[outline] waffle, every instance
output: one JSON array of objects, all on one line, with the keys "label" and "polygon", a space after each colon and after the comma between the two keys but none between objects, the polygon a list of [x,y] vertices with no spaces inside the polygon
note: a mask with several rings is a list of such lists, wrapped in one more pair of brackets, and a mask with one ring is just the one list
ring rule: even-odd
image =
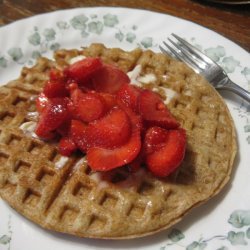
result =
[{"label": "waffle", "polygon": [[[117,48],[107,48],[100,44],[95,44],[81,50],[58,50],[54,56],[55,60],[40,58],[35,66],[31,68],[24,67],[19,78],[0,88],[0,195],[10,206],[29,219],[44,228],[82,237],[113,239],[133,238],[149,235],[170,227],[179,221],[193,208],[203,203],[218,193],[229,180],[236,151],[236,143],[234,125],[226,105],[223,100],[209,83],[182,63],[170,58],[165,55],[139,49],[127,52]],[[128,172],[127,167],[123,167],[104,173],[95,173],[91,171],[83,155],[74,155],[69,158],[61,156],[58,152],[56,144],[42,141],[21,129],[22,124],[31,124],[35,122],[35,96],[41,91],[51,67],[62,68],[69,64],[70,59],[79,55],[83,55],[87,57],[101,57],[104,62],[114,64],[126,72],[131,71],[137,65],[141,65],[141,76],[154,75],[153,81],[145,83],[143,87],[152,89],[160,94],[173,114],[187,132],[187,148],[185,158],[179,169],[166,178],[161,179],[153,176],[143,168],[137,172],[132,174]],[[172,96],[167,95],[170,88]]]}]

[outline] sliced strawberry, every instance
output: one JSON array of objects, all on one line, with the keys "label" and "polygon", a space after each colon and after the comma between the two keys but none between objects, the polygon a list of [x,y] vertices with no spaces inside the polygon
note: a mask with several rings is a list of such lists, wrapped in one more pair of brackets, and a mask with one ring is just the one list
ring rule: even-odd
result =
[{"label": "sliced strawberry", "polygon": [[141,150],[135,159],[130,163],[129,162],[128,169],[131,173],[137,172],[142,166],[144,162],[144,152],[142,148],[141,149]]},{"label": "sliced strawberry", "polygon": [[87,150],[87,158],[89,166],[94,170],[99,171],[107,171],[124,165],[128,164],[134,160],[140,152],[141,144],[140,132],[138,128],[134,128],[132,132],[131,136],[128,142],[121,146],[117,148],[112,149],[108,149],[100,147],[92,147]]},{"label": "sliced strawberry", "polygon": [[138,98],[138,107],[143,119],[146,123],[147,124],[151,126],[160,126],[169,129],[174,129],[178,127],[179,127],[179,125],[175,118],[172,115],[163,102],[160,96],[157,94],[149,90],[144,90]]},{"label": "sliced strawberry", "polygon": [[117,105],[117,99],[115,95],[107,93],[99,93],[100,96],[104,99],[106,108],[108,112],[111,108],[112,108]]},{"label": "sliced strawberry", "polygon": [[67,106],[68,100],[67,98],[51,98],[45,107],[40,115],[38,123],[35,131],[38,136],[46,139],[51,138],[51,132],[58,128],[58,127],[66,121],[69,117]]},{"label": "sliced strawberry", "polygon": [[138,98],[142,91],[143,90],[139,88],[130,84],[124,84],[120,89],[117,94],[117,98],[127,106],[131,108],[134,112],[138,112],[137,103]]},{"label": "sliced strawberry", "polygon": [[73,141],[82,152],[85,153],[87,149],[87,140],[86,131],[87,127],[83,122],[76,120],[72,120],[71,123],[70,133],[70,137],[71,137]]},{"label": "sliced strawberry", "polygon": [[78,84],[74,81],[68,81],[66,84],[66,88],[70,94],[75,90],[78,89]]},{"label": "sliced strawberry", "polygon": [[88,147],[99,147],[110,148],[118,147],[126,143],[129,139],[131,135],[131,124],[128,115],[121,109],[117,107],[113,107],[105,116],[100,119],[96,120],[93,122],[89,123],[87,130],[87,141]]},{"label": "sliced strawberry", "polygon": [[61,97],[65,97],[69,95],[69,94],[65,86],[65,84],[59,81],[53,80],[53,81],[51,80],[46,83],[46,84],[43,91],[46,97],[47,96],[49,98]]},{"label": "sliced strawberry", "polygon": [[79,118],[81,120],[85,122],[90,122],[99,118],[103,116],[106,112],[105,100],[98,94],[93,92],[83,93],[81,90],[77,89],[72,93],[71,98],[73,102],[75,110],[75,116]]},{"label": "sliced strawberry", "polygon": [[183,159],[185,154],[186,140],[186,135],[185,130],[181,129],[171,130],[167,130],[157,127],[153,127],[148,130],[146,137],[146,149],[147,153],[146,156],[146,160],[147,168],[155,175],[159,177],[166,177],[175,170],[179,166]]},{"label": "sliced strawberry", "polygon": [[43,92],[41,92],[36,99],[36,108],[39,113],[41,113],[44,109],[48,103],[49,101],[48,99]]},{"label": "sliced strawberry", "polygon": [[62,155],[66,156],[70,156],[73,152],[77,150],[77,146],[76,145],[72,139],[73,138],[67,137],[63,137],[60,139],[59,146],[59,153]]},{"label": "sliced strawberry", "polygon": [[124,111],[125,111],[129,118],[132,125],[132,127],[136,127],[140,132],[140,134],[143,130],[143,124],[141,116],[133,111],[133,110],[125,105],[119,101],[118,102],[118,106]]},{"label": "sliced strawberry", "polygon": [[164,146],[167,139],[169,135],[169,131],[160,127],[154,126],[155,127],[150,127],[146,132],[144,142],[144,146],[145,154],[150,154],[154,152],[159,150],[160,148]]},{"label": "sliced strawberry", "polygon": [[[71,122],[70,115],[70,111],[69,113],[69,119],[65,120],[56,130],[58,133],[60,135],[64,137],[68,136],[70,132]],[[67,107],[68,109],[68,106]]]},{"label": "sliced strawberry", "polygon": [[67,79],[71,79],[76,81],[81,84],[84,84],[93,74],[97,72],[101,69],[103,65],[101,59],[99,58],[87,58],[80,61],[78,61],[64,69],[64,75]]},{"label": "sliced strawberry", "polygon": [[97,92],[103,92],[113,94],[117,92],[123,84],[129,83],[131,81],[130,80],[126,73],[115,67],[110,65],[104,65],[101,70],[98,71],[98,73],[93,75],[92,80],[94,88]]},{"label": "sliced strawberry", "polygon": [[64,82],[64,76],[62,71],[58,69],[54,68],[53,67],[50,71],[49,76],[51,81],[57,81]]}]

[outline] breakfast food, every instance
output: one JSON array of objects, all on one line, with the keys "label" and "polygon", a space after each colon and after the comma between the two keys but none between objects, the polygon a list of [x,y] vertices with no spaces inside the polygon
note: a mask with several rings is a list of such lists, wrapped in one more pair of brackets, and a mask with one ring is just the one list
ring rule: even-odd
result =
[{"label": "breakfast food", "polygon": [[51,140],[58,137],[60,155],[69,156],[78,149],[85,155],[90,168],[95,171],[107,171],[115,168],[129,166],[133,171],[145,166],[153,174],[159,177],[165,177],[174,171],[181,163],[185,155],[186,139],[186,134],[164,103],[160,95],[148,89],[143,89],[132,84],[126,73],[112,65],[104,64],[100,58],[89,57],[78,61],[61,70],[57,69],[51,69],[49,79],[45,84],[43,90],[36,99],[36,108],[39,114],[38,120],[35,132],[41,139]]},{"label": "breakfast food", "polygon": [[[128,52],[116,48],[110,49],[100,44],[95,44],[81,50],[60,50],[55,53],[55,61],[41,57],[33,68],[24,68],[19,78],[0,88],[0,161],[0,195],[11,206],[26,217],[45,228],[82,237],[120,239],[140,237],[154,233],[169,227],[177,222],[194,207],[206,201],[218,193],[229,180],[236,151],[236,142],[233,122],[225,103],[215,90],[200,76],[183,64],[164,55],[138,49]],[[101,172],[91,170],[85,157],[81,154],[72,154],[68,157],[60,155],[57,142],[48,140],[42,140],[34,133],[37,126],[37,109],[36,101],[37,97],[44,87],[52,68],[62,70],[69,65],[72,60],[80,56],[95,58],[99,57],[104,63],[114,65],[129,74],[132,83],[160,94],[164,102],[180,125],[186,132],[187,140],[185,157],[180,166],[172,173],[166,177],[162,178],[157,177],[146,169],[142,167],[133,172],[129,171],[129,166],[118,167],[108,171]],[[149,145],[152,138],[150,134],[158,133],[164,137],[164,133],[160,127],[152,127],[147,138]],[[159,155],[152,155],[148,161],[156,168],[154,164]],[[125,117],[122,112],[115,110],[116,114]]]}]

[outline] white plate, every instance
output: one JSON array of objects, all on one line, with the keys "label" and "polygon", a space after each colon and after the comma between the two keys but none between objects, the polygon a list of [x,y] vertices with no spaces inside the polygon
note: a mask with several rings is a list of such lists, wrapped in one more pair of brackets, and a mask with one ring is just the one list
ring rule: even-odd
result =
[{"label": "white plate", "polygon": [[[53,50],[59,48],[80,48],[94,42],[101,42],[110,47],[119,47],[129,50],[138,46],[159,51],[158,46],[172,31],[198,46],[226,69],[232,79],[246,89],[250,90],[250,57],[248,53],[237,45],[212,31],[191,22],[167,15],[147,11],[122,8],[83,8],[55,12],[28,18],[0,28],[0,80],[2,84],[17,77],[23,65],[32,65],[37,55],[51,56]],[[116,241],[81,239],[57,233],[53,233],[42,229],[18,214],[2,201],[0,201],[0,250],[8,250],[39,250],[118,249],[185,249],[189,250],[200,249],[249,249],[250,241],[250,170],[249,166],[250,140],[250,106],[244,103],[241,99],[227,93],[222,93],[232,114],[237,130],[239,149],[231,182],[219,195],[202,206],[194,210],[173,228],[155,235],[141,239]]]}]

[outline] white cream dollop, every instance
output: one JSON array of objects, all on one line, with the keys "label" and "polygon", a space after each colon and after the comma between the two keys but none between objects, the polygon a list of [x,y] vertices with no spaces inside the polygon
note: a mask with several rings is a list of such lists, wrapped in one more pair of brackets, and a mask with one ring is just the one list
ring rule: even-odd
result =
[{"label": "white cream dollop", "polygon": [[58,159],[59,160],[55,162],[55,167],[58,169],[62,168],[67,162],[69,158],[70,157],[62,156]]},{"label": "white cream dollop", "polygon": [[74,57],[70,59],[69,64],[73,64],[86,58],[85,56],[81,55]]},{"label": "white cream dollop", "polygon": [[38,138],[38,137],[35,133],[35,131],[34,133],[37,123],[33,121],[28,121],[30,122],[26,122],[20,125],[20,127],[19,127],[24,133],[25,134],[34,138]]}]

